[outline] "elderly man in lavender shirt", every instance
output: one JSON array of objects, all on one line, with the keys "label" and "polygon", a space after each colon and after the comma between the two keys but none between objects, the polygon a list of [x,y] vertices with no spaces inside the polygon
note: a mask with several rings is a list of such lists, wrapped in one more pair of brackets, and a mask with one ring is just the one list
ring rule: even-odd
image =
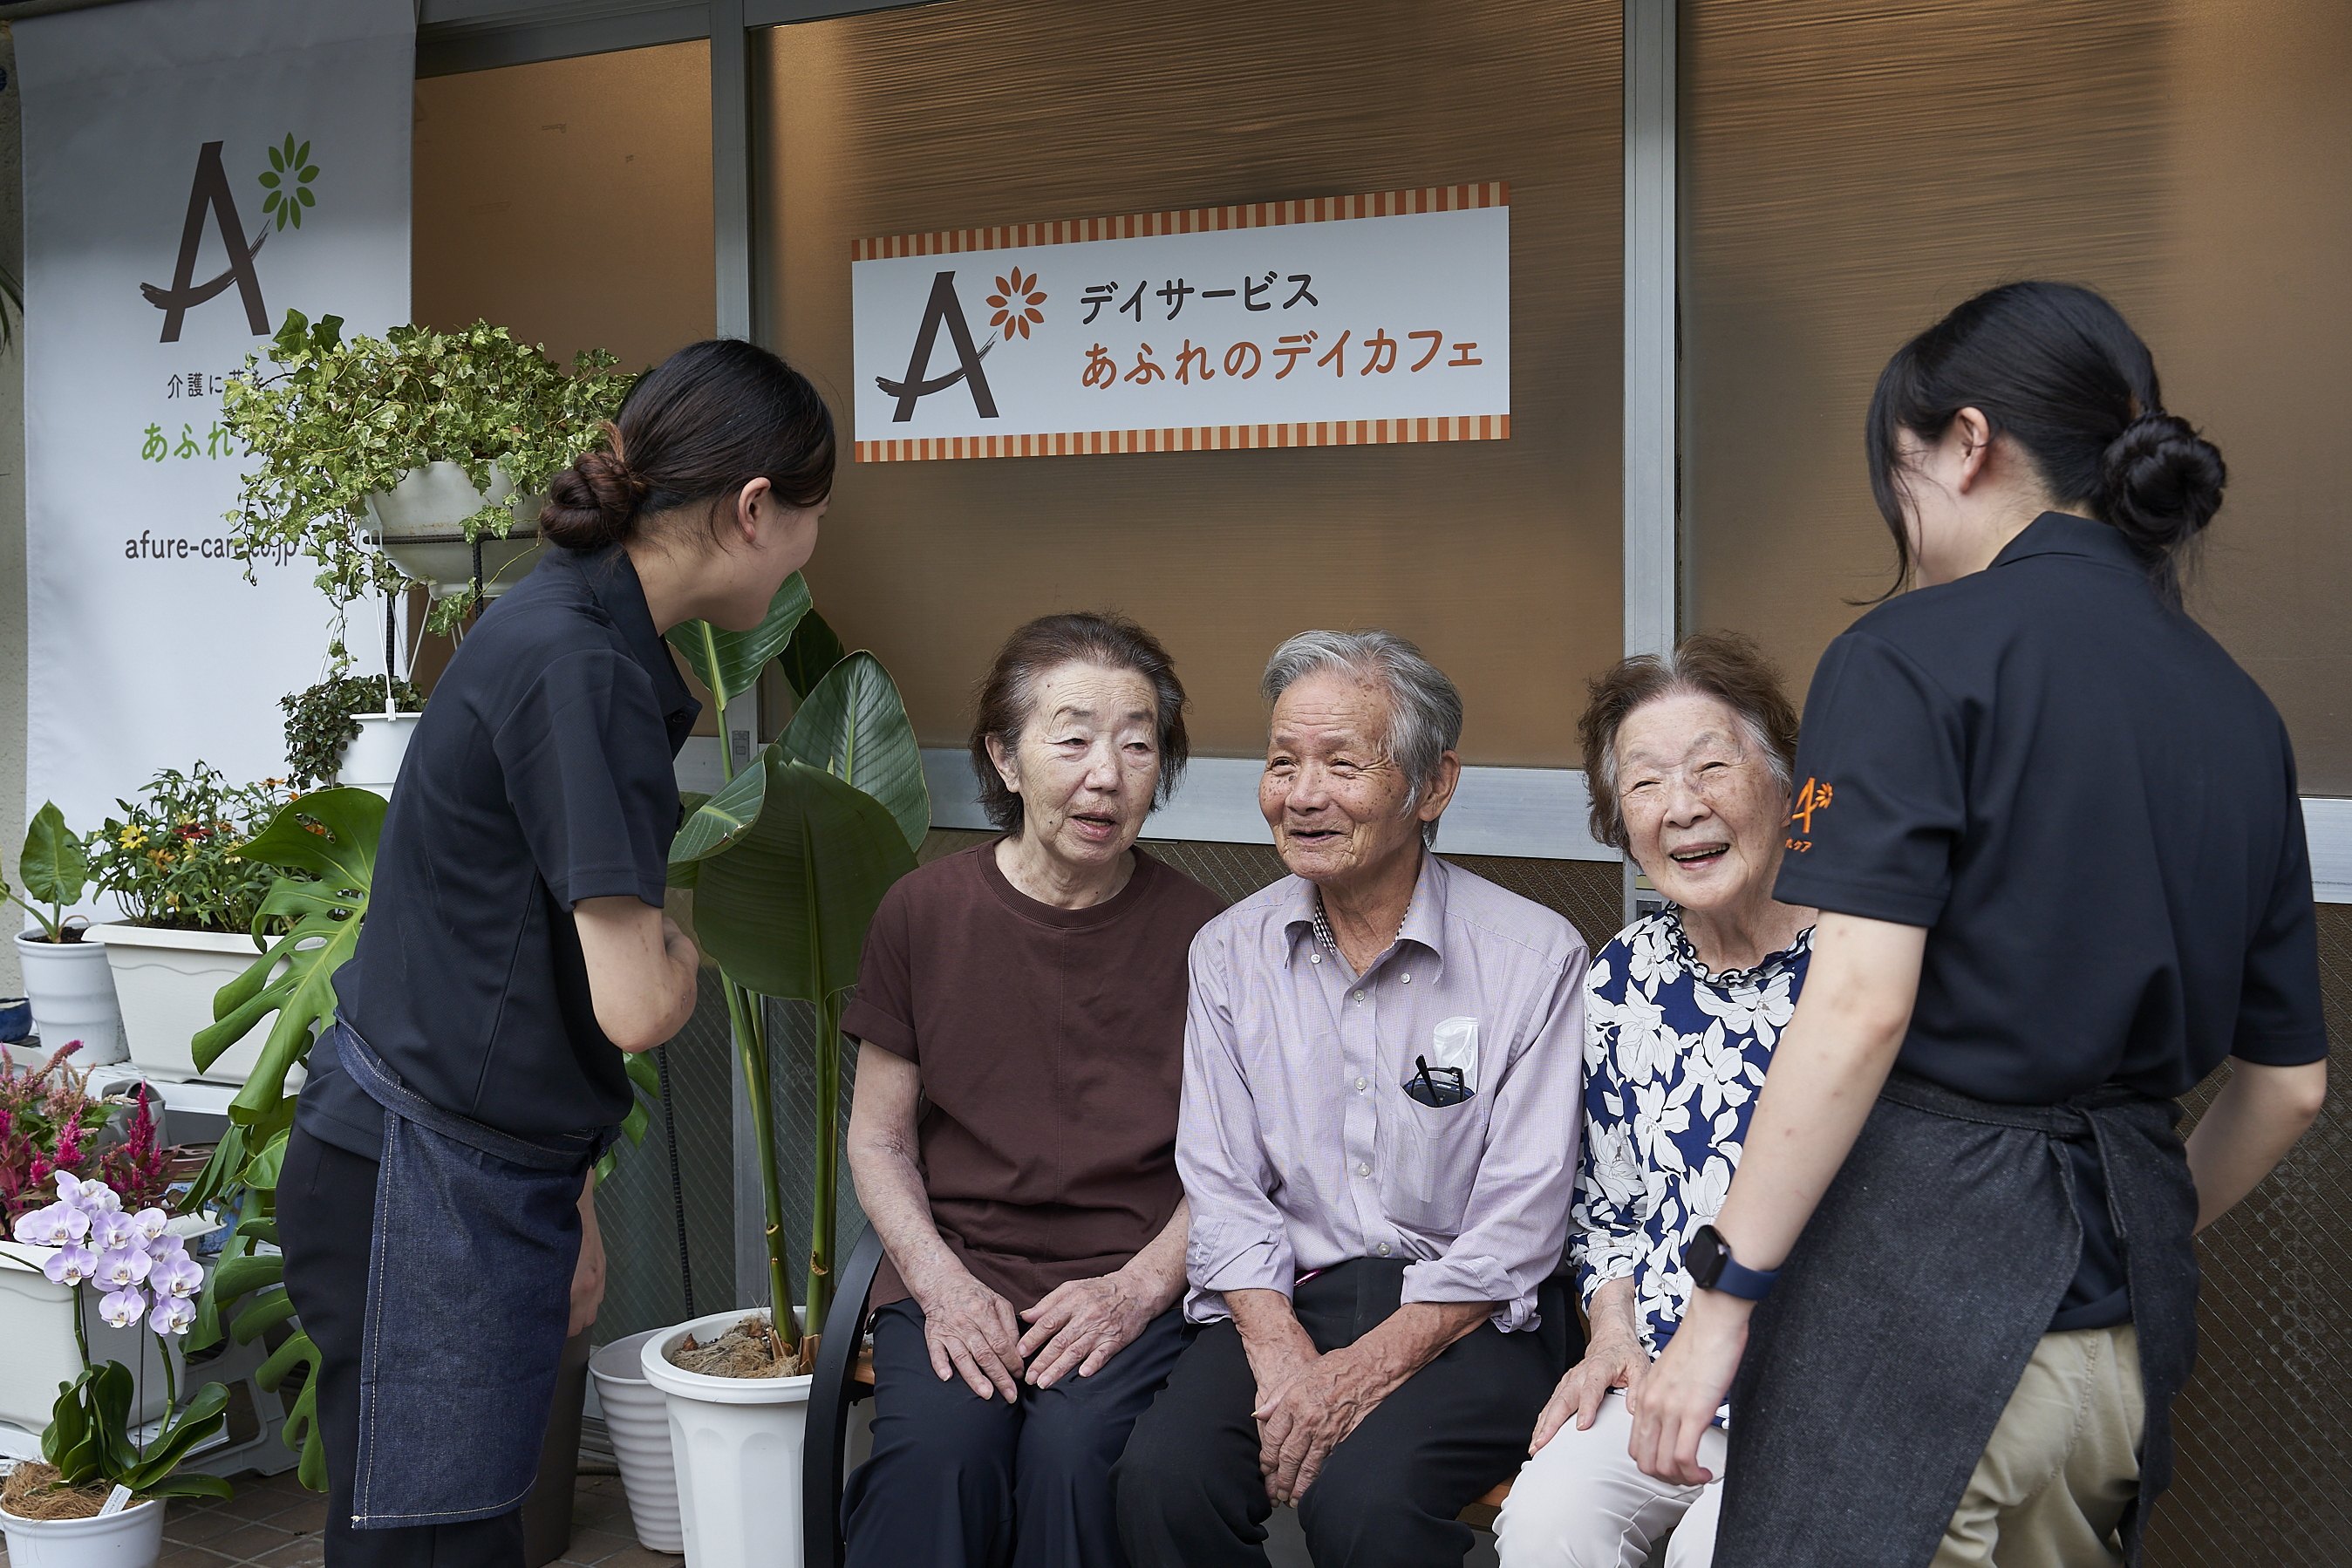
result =
[{"label": "elderly man in lavender shirt", "polygon": [[1462,704],[1454,685],[1408,642],[1386,633],[1308,632],[1278,648],[1263,682],[1274,712],[1260,803],[1291,876],[1225,911],[1194,939],[1177,1162],[1191,1205],[1186,1313],[1194,1334],[1116,1470],[1120,1535],[1132,1568],[1264,1567],[1265,1522],[1276,1504],[1296,1501],[1313,1559],[1324,1568],[1458,1563],[1474,1541],[1457,1512],[1515,1470],[1548,1392],[1578,1348],[1574,1316],[1558,1281],[1578,1151],[1585,942],[1562,917],[1433,857],[1428,847],[1457,783]]}]

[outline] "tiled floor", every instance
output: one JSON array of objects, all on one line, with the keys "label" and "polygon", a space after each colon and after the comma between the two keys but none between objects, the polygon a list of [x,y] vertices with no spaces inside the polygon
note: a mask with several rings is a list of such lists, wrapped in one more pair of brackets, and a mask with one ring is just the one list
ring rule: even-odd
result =
[{"label": "tiled floor", "polygon": [[[176,1500],[170,1504],[160,1568],[287,1568],[324,1563],[320,1532],[325,1518],[325,1500],[303,1489],[290,1473],[272,1479],[244,1478],[236,1481],[236,1496],[226,1501]],[[582,1476],[575,1489],[573,1543],[559,1562],[572,1568],[678,1568],[682,1558],[646,1551],[635,1542],[617,1476]],[[0,1568],[9,1562],[5,1547],[0,1545]]]}]

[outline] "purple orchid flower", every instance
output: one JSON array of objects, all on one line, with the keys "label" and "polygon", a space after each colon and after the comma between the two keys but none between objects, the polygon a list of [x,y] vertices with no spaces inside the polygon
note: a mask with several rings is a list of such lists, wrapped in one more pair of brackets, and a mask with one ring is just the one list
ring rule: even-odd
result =
[{"label": "purple orchid flower", "polygon": [[89,1216],[90,1246],[103,1252],[138,1247],[141,1240],[139,1230],[131,1216],[118,1210],[99,1210]]},{"label": "purple orchid flower", "polygon": [[201,1291],[203,1281],[203,1268],[183,1250],[154,1258],[146,1284],[160,1299],[191,1299]]},{"label": "purple orchid flower", "polygon": [[158,1296],[149,1321],[149,1328],[157,1334],[184,1335],[194,1321],[197,1310],[194,1301],[176,1293],[169,1296]]},{"label": "purple orchid flower", "polygon": [[43,1273],[52,1283],[77,1286],[94,1276],[98,1264],[98,1254],[78,1244],[69,1243],[59,1247],[45,1264]]},{"label": "purple orchid flower", "polygon": [[151,1271],[152,1261],[144,1250],[134,1247],[110,1248],[99,1256],[95,1278],[99,1283],[118,1290],[135,1285],[145,1279]]},{"label": "purple orchid flower", "polygon": [[148,1304],[144,1296],[135,1286],[127,1286],[105,1294],[100,1304],[100,1318],[110,1326],[120,1329],[134,1326],[145,1315]]},{"label": "purple orchid flower", "polygon": [[153,1245],[165,1237],[168,1216],[162,1208],[150,1206],[131,1216],[131,1222],[139,1236],[149,1244],[151,1252]]},{"label": "purple orchid flower", "polygon": [[26,1245],[44,1247],[63,1247],[77,1244],[89,1234],[89,1223],[88,1216],[69,1205],[61,1202],[19,1215],[15,1230],[16,1240]]}]

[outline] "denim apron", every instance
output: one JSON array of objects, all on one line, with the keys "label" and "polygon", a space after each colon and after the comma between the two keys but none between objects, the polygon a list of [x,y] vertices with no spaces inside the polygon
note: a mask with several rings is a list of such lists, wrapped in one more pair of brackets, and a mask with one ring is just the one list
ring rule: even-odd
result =
[{"label": "denim apron", "polygon": [[570,1288],[581,1244],[577,1205],[587,1166],[611,1142],[611,1132],[568,1135],[557,1150],[509,1135],[431,1104],[409,1089],[348,1024],[339,1019],[331,1033],[344,1069],[385,1111],[361,1362],[359,1437],[352,1500],[354,1528],[367,1530],[436,1525],[497,1516],[518,1508],[534,1484],[568,1326]]},{"label": "denim apron", "polygon": [[2137,1503],[2122,1528],[2126,1562],[2136,1563],[2149,1510],[2172,1476],[2169,1406],[2194,1365],[2198,1274],[2191,1237],[2198,1201],[2178,1137],[2179,1105],[2111,1086],[2048,1108],[1986,1103],[1897,1071],[1752,1321],[1742,1364],[1732,1386],[1727,1471],[1715,1562],[1747,1568],[1916,1568],[1932,1560],[1974,1468],[2075,1272],[2082,1240],[2066,1142],[2095,1141],[2123,1255],[2147,1406]]}]

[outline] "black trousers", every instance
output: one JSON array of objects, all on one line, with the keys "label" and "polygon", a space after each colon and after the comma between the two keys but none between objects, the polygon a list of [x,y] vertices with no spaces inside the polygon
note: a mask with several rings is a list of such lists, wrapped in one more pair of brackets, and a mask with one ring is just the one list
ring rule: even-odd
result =
[{"label": "black trousers", "polygon": [[1181,1310],[1165,1311],[1090,1378],[1068,1373],[1045,1391],[1022,1385],[1018,1402],[978,1398],[958,1374],[940,1381],[928,1359],[922,1310],[910,1300],[879,1309],[874,1325],[877,1410],[872,1458],[848,1479],[842,1508],[849,1568],[1122,1568],[1114,1523],[1110,1474],[1135,1422],[1149,1405],[1186,1342]]},{"label": "black trousers", "polygon": [[358,1531],[351,1526],[351,1489],[357,1457],[361,1359],[378,1167],[376,1163],[313,1138],[298,1125],[290,1136],[276,1196],[279,1240],[285,1258],[285,1280],[302,1325],[320,1351],[317,1403],[319,1431],[325,1447],[330,1489],[324,1547],[328,1568],[521,1568],[525,1557],[520,1510],[485,1520],[416,1528]]},{"label": "black trousers", "polygon": [[[1504,1334],[1487,1322],[1451,1346],[1381,1403],[1333,1452],[1297,1507],[1311,1556],[1321,1568],[1420,1568],[1461,1561],[1475,1542],[1473,1531],[1455,1518],[1460,1510],[1517,1471],[1540,1409],[1580,1344],[1565,1290],[1556,1280],[1543,1289],[1541,1330]],[[1265,1522],[1273,1511],[1257,1463],[1261,1442],[1253,1415],[1257,1391],[1238,1332],[1229,1321],[1202,1327],[1172,1372],[1166,1388],[1135,1429],[1116,1472],[1119,1534],[1134,1568],[1266,1568]],[[1323,1270],[1295,1289],[1293,1310],[1319,1352],[1351,1344],[1398,1310],[1405,1264],[1398,1259],[1360,1259]]]}]

